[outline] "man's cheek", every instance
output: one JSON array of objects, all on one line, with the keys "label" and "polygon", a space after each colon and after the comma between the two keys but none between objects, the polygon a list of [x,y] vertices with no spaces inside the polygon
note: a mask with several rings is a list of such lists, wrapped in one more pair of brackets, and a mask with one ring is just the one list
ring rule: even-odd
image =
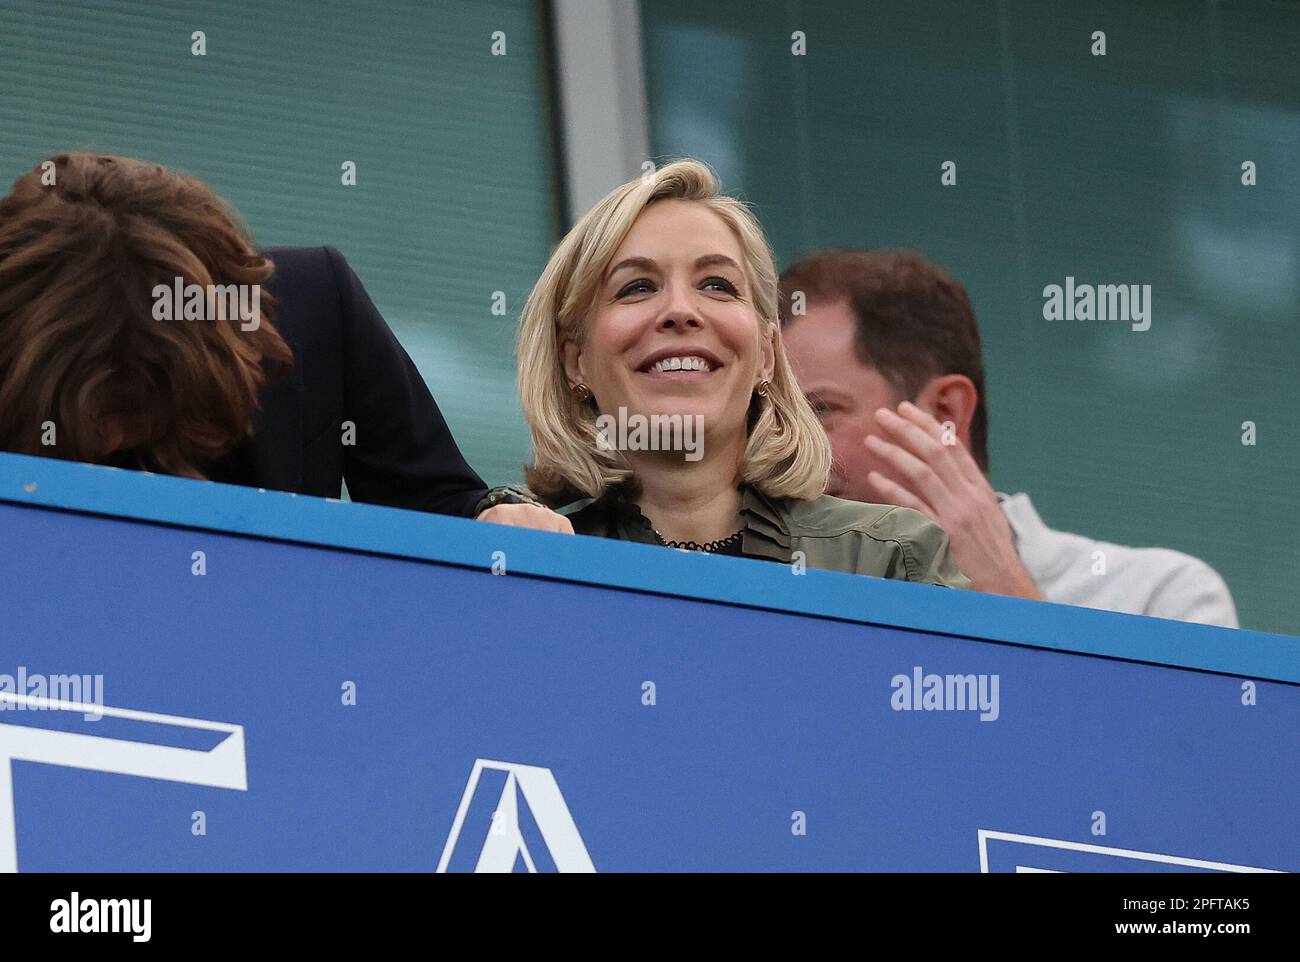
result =
[{"label": "man's cheek", "polygon": [[840,430],[829,434],[835,466],[849,480],[858,485],[866,484],[866,476],[872,468],[872,460],[863,442],[863,436],[856,430]]},{"label": "man's cheek", "polygon": [[896,483],[910,490],[912,485],[907,478],[894,469],[890,463],[871,452],[860,439],[857,451],[853,453],[850,470],[861,484],[867,484],[866,478],[871,472],[875,472]]},{"label": "man's cheek", "polygon": [[845,432],[831,421],[823,420],[823,426],[830,444],[834,463],[837,468],[844,465],[846,456],[850,453],[847,446]]}]

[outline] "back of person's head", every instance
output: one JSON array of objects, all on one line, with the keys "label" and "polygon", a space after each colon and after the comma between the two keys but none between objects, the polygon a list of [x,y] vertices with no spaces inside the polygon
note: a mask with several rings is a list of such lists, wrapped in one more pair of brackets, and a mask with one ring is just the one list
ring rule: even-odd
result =
[{"label": "back of person's head", "polygon": [[857,323],[855,343],[859,362],[877,369],[902,397],[913,401],[931,379],[951,374],[963,375],[972,381],[979,397],[970,424],[971,453],[982,470],[987,471],[987,419],[984,372],[978,323],[964,286],[935,264],[913,251],[832,250],[811,254],[797,260],[780,276],[780,315],[783,326],[799,322],[799,305],[847,303]]},{"label": "back of person's head", "polygon": [[[153,163],[72,152],[50,159],[19,179],[0,203],[0,450],[83,461],[116,463],[198,478],[250,431],[262,387],[292,364],[292,353],[271,322],[273,299],[259,288],[273,273],[273,264],[254,249],[236,214],[206,184]],[[155,287],[172,288],[176,280],[202,287],[246,285],[259,291],[260,316],[242,325],[239,318],[155,320]]]}]

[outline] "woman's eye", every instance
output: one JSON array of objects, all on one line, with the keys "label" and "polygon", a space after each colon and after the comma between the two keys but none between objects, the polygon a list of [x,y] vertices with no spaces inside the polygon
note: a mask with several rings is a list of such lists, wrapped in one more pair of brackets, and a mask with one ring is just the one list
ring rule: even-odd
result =
[{"label": "woman's eye", "polygon": [[704,281],[702,286],[705,290],[711,288],[720,290],[733,296],[738,294],[737,288],[731,282],[724,278],[720,277],[711,277]]},{"label": "woman's eye", "polygon": [[652,292],[654,288],[651,282],[645,279],[638,279],[622,287],[616,296],[620,298],[636,294]]}]

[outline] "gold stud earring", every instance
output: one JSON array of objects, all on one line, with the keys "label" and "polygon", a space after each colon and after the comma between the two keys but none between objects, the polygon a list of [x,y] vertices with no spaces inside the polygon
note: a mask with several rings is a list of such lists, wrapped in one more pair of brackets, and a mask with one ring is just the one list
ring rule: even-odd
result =
[{"label": "gold stud earring", "polygon": [[573,386],[571,390],[574,397],[579,403],[584,403],[591,400],[593,395],[590,389],[584,383],[580,383]]},{"label": "gold stud earring", "polygon": [[767,398],[770,385],[770,381],[766,379],[761,379],[756,388],[756,392],[759,397],[763,398]]}]

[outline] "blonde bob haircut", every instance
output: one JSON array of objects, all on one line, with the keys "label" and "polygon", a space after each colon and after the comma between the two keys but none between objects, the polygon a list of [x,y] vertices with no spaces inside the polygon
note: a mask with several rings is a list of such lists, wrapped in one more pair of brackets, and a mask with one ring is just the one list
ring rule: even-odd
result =
[{"label": "blonde bob haircut", "polygon": [[523,308],[518,341],[518,377],[522,406],[532,434],[533,463],[525,472],[534,493],[555,506],[580,497],[599,497],[611,486],[636,482],[631,466],[621,453],[598,446],[595,404],[575,397],[564,371],[561,344],[570,339],[581,345],[609,264],[639,215],[649,206],[667,198],[702,203],[721,217],[740,240],[760,330],[773,334],[775,369],[766,397],[753,396],[749,413],[749,438],[736,480],[752,485],[771,497],[814,499],[825,491],[831,463],[830,442],[798,386],[782,344],[778,313],[778,277],[770,247],[756,218],[741,201],[720,195],[718,181],[709,166],[694,160],[679,160],[614,189],[581,218],[558,245]]}]

